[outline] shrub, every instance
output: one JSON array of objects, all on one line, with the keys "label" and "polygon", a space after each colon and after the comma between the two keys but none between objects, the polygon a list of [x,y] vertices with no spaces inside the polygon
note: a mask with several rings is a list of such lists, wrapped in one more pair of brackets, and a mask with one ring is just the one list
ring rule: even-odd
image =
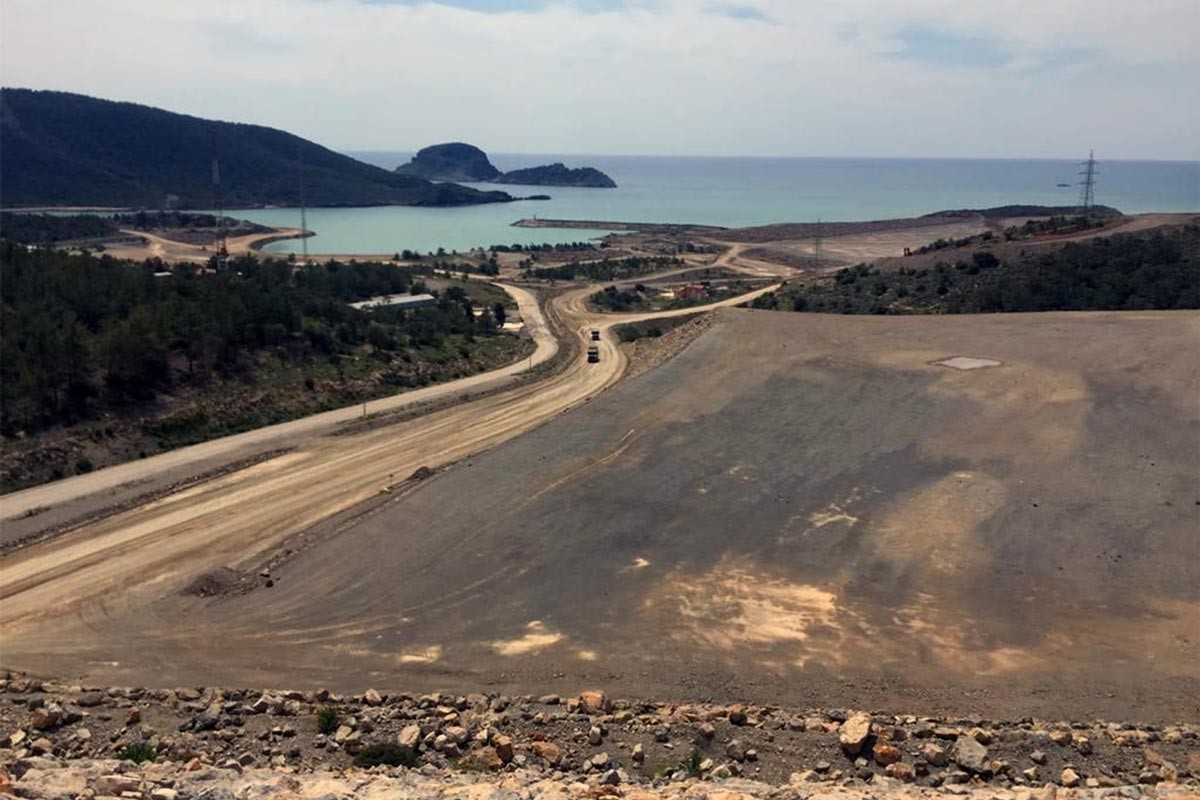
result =
[{"label": "shrub", "polygon": [[334,733],[338,728],[340,721],[340,716],[337,709],[331,706],[326,706],[318,711],[316,715],[316,725],[318,732],[326,735]]},{"label": "shrub", "polygon": [[118,756],[120,760],[125,760],[140,764],[146,762],[154,762],[156,759],[156,752],[147,742],[139,742],[126,745],[121,751]]},{"label": "shrub", "polygon": [[367,768],[379,765],[413,767],[416,763],[416,756],[411,750],[394,743],[379,743],[367,746],[354,757],[354,765],[360,767]]}]

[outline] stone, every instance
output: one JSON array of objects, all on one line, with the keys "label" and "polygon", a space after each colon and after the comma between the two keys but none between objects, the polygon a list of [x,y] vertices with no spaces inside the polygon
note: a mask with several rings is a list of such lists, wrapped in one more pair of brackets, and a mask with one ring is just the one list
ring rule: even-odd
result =
[{"label": "stone", "polygon": [[747,724],[748,718],[743,706],[739,705],[731,705],[728,710],[728,719],[731,724],[737,726],[743,726]]},{"label": "stone", "polygon": [[372,688],[366,691],[363,696],[363,703],[370,707],[377,707],[383,705],[383,699],[377,690]]},{"label": "stone", "polygon": [[495,735],[492,739],[492,745],[501,761],[505,764],[511,763],[515,755],[514,745],[512,739],[505,735]]},{"label": "stone", "polygon": [[1035,750],[1030,755],[1030,760],[1039,765],[1045,765],[1047,761],[1047,756],[1043,751]]},{"label": "stone", "polygon": [[1065,746],[1071,743],[1073,738],[1070,731],[1056,730],[1050,732],[1049,737],[1051,741],[1060,746]]},{"label": "stone", "polygon": [[1060,778],[1060,783],[1063,787],[1070,788],[1077,787],[1080,783],[1080,776],[1072,769],[1068,767],[1062,771]]},{"label": "stone", "polygon": [[842,750],[849,756],[856,756],[861,753],[864,745],[871,732],[871,716],[865,712],[858,712],[847,719],[841,726],[839,733],[839,740]]},{"label": "stone", "polygon": [[927,763],[933,766],[940,767],[945,767],[948,763],[948,759],[944,749],[936,744],[931,742],[926,744],[922,749],[922,756]]},{"label": "stone", "polygon": [[1022,776],[1031,784],[1039,782],[1040,772],[1038,768],[1034,766],[1021,771]]},{"label": "stone", "polygon": [[645,753],[643,745],[640,743],[636,743],[632,749],[631,754],[631,758],[634,763],[642,763],[645,759]]},{"label": "stone", "polygon": [[601,785],[616,786],[621,784],[621,778],[619,772],[616,770],[607,770],[601,778]]},{"label": "stone", "polygon": [[15,749],[21,746],[27,739],[26,731],[18,729],[9,736],[9,747]]},{"label": "stone", "polygon": [[397,745],[413,753],[418,750],[421,738],[421,730],[419,725],[411,724],[404,727],[397,736]]},{"label": "stone", "polygon": [[141,713],[139,707],[132,707],[126,712],[125,719],[125,726],[127,727],[139,724],[141,721]]},{"label": "stone", "polygon": [[594,768],[601,769],[606,768],[610,762],[610,758],[607,752],[602,752],[592,756],[589,762]]},{"label": "stone", "polygon": [[504,763],[492,746],[487,746],[469,751],[458,763],[462,767],[469,769],[483,769],[491,771],[497,771],[503,768]]},{"label": "stone", "polygon": [[610,712],[612,707],[611,701],[603,691],[597,690],[588,690],[580,693],[579,700],[579,706],[581,710],[588,714],[602,714]]},{"label": "stone", "polygon": [[603,739],[603,734],[601,728],[597,726],[593,726],[589,729],[588,736],[588,741],[590,745],[597,746],[601,744]]},{"label": "stone", "polygon": [[971,773],[983,773],[989,769],[988,753],[987,748],[972,738],[965,736],[956,739],[951,752],[951,757],[958,766]]},{"label": "stone", "polygon": [[885,769],[885,773],[888,777],[906,782],[910,782],[915,779],[916,773],[914,769],[911,765],[897,761],[887,765]]},{"label": "stone", "polygon": [[41,731],[51,730],[57,727],[61,720],[60,712],[46,708],[37,708],[32,714],[30,720],[30,725],[33,729]]},{"label": "stone", "polygon": [[553,765],[558,763],[561,757],[561,751],[557,744],[544,741],[535,741],[530,746],[533,752],[540,758]]},{"label": "stone", "polygon": [[702,722],[697,727],[697,733],[699,739],[706,740],[712,740],[715,736],[715,727],[709,722]]},{"label": "stone", "polygon": [[895,746],[884,744],[876,744],[873,749],[873,755],[875,762],[885,767],[896,763],[900,761],[902,757],[901,751]]},{"label": "stone", "polygon": [[92,782],[91,787],[97,795],[121,796],[124,792],[138,793],[139,789],[139,780],[136,776],[113,774],[99,776]]},{"label": "stone", "polygon": [[340,744],[347,740],[353,732],[352,728],[343,724],[338,727],[334,735],[333,740]]},{"label": "stone", "polygon": [[734,761],[744,761],[746,757],[746,753],[745,749],[739,740],[733,738],[726,746],[725,751],[726,757]]}]

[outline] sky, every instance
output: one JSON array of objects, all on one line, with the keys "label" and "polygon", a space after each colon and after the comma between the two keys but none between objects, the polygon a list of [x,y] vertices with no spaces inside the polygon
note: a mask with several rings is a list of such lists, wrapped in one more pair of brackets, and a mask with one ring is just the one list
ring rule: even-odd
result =
[{"label": "sky", "polygon": [[0,81],[6,86],[62,90],[142,103],[208,118],[258,123],[284,129],[339,150],[410,150],[442,141],[467,141],[494,152],[698,155],[1078,158],[1094,147],[1099,158],[1200,159],[1200,0],[560,0],[0,0]]}]

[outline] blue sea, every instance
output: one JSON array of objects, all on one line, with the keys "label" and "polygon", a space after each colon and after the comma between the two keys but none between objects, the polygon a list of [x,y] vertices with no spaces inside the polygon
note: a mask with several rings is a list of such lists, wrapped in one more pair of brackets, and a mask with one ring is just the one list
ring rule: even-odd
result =
[{"label": "blue sea", "polygon": [[[1080,162],[1065,160],[684,157],[491,154],[492,162],[502,171],[559,161],[571,166],[593,166],[609,174],[620,185],[616,190],[480,185],[484,189],[501,188],[514,195],[551,194],[552,200],[453,208],[374,207],[307,210],[308,227],[317,234],[307,242],[311,253],[389,253],[407,249],[428,253],[442,247],[450,251],[494,244],[568,242],[599,236],[606,231],[511,228],[516,219],[531,217],[642,222],[670,222],[733,226],[805,221],[849,221],[915,216],[940,210],[1017,204],[1072,205],[1078,201]],[[1131,213],[1154,211],[1200,212],[1200,162],[1100,161],[1094,201]],[[232,210],[233,215],[270,225],[299,227],[299,209]],[[356,158],[389,169],[409,160],[411,152],[350,152]],[[299,240],[270,244],[269,253],[301,252]]]}]

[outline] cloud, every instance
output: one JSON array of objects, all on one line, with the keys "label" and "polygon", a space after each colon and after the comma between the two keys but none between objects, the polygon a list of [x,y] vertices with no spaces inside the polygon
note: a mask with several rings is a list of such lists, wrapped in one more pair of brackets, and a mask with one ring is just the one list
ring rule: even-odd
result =
[{"label": "cloud", "polygon": [[1107,158],[1200,156],[1200,99],[1191,77],[1200,66],[1191,38],[1200,23],[1200,4],[1152,0],[1133,5],[1092,0],[1044,0],[1033,14],[1024,0],[963,3],[956,0],[589,0],[411,0],[241,0],[224,3],[184,0],[4,0],[0,30],[0,76],[5,84],[68,90],[145,103],[204,116],[276,125],[337,148],[408,149],[436,141],[469,140],[494,151],[713,154],[1071,156],[1093,146]]}]

